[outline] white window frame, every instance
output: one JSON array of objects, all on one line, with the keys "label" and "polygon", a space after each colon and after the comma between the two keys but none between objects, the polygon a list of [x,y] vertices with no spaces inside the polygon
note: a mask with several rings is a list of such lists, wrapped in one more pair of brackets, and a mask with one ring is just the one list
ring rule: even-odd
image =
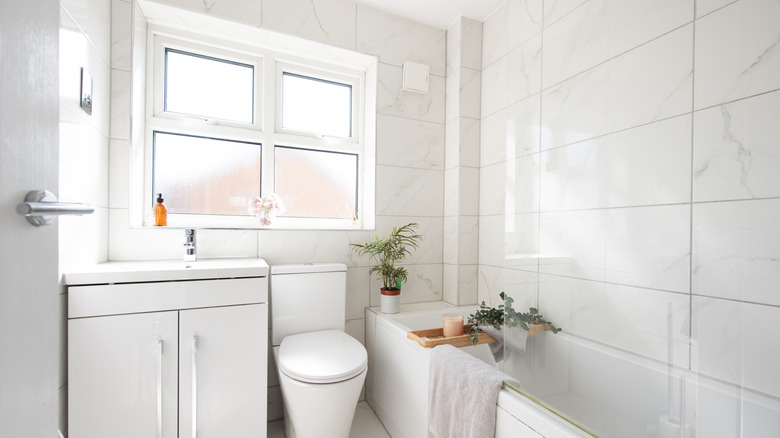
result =
[{"label": "white window frame", "polygon": [[[375,100],[367,98],[367,75],[376,69],[374,64],[368,68],[340,64],[305,56],[291,55],[289,51],[245,44],[208,37],[208,43],[199,34],[150,24],[147,42],[147,78],[145,139],[143,149],[144,161],[143,226],[152,226],[154,195],[152,191],[153,153],[153,132],[159,131],[257,143],[262,145],[261,195],[266,196],[274,191],[274,153],[276,145],[330,152],[350,153],[358,155],[358,181],[357,220],[347,219],[277,217],[270,229],[360,229],[373,227],[374,211],[364,214],[367,208],[373,210],[374,184],[373,140],[366,156],[366,131],[375,132],[374,126],[367,126],[367,109]],[[255,71],[254,86],[254,120],[251,124],[221,120],[215,120],[164,111],[165,52],[167,48],[253,66]],[[343,138],[281,128],[281,80],[284,72],[350,85],[352,89],[352,136]],[[258,219],[250,216],[168,214],[168,227],[224,228],[251,229],[261,228]]]},{"label": "white window frame", "polygon": [[[362,200],[364,166],[363,147],[364,130],[361,117],[365,109],[361,97],[365,92],[362,86],[363,82],[359,76],[325,70],[321,65],[319,68],[278,60],[274,75],[276,94],[274,108],[275,114],[273,139],[271,143],[273,147],[277,146],[322,151],[354,154],[358,156],[358,190],[357,221],[359,225],[363,205]],[[310,77],[346,84],[352,86],[352,128],[350,137],[338,137],[303,131],[282,128],[281,102],[282,96],[282,76],[285,72]],[[289,228],[327,228],[347,229],[356,228],[356,223],[349,219],[301,218],[278,217],[276,221],[280,227]],[[274,181],[266,181],[265,177],[273,178],[273,173],[267,172],[263,178],[263,184],[268,187],[274,187]],[[276,149],[267,151],[273,153]]]}]

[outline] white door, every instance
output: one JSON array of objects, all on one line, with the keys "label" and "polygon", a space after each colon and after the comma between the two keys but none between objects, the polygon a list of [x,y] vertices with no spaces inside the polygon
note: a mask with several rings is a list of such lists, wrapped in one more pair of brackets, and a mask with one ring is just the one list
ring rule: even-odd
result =
[{"label": "white door", "polygon": [[58,35],[59,7],[57,0],[5,1],[0,1],[0,361],[0,423],[2,436],[53,438],[57,436],[58,418],[58,369],[61,349],[60,334],[65,315],[60,308],[58,273],[57,226],[35,228],[15,212],[14,208],[30,190],[47,189],[56,194],[58,190]]},{"label": "white door", "polygon": [[73,319],[68,321],[68,422],[69,438],[128,438],[151,437],[173,438],[177,437],[178,359],[178,311]]},{"label": "white door", "polygon": [[180,438],[192,438],[196,437],[203,438],[250,438],[264,437],[266,433],[267,349],[268,322],[267,317],[267,304],[189,310],[180,312],[180,430]]}]

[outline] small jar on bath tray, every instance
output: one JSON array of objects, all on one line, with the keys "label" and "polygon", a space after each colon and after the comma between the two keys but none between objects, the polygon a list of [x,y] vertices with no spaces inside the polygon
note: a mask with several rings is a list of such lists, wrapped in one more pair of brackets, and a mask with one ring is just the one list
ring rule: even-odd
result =
[{"label": "small jar on bath tray", "polygon": [[448,337],[460,336],[464,334],[464,317],[463,315],[447,313],[443,315],[442,328],[442,333],[445,338]]}]

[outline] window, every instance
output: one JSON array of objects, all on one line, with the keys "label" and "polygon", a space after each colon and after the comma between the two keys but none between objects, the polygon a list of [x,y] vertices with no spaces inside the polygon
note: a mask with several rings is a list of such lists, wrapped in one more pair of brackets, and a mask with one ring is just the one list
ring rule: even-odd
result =
[{"label": "window", "polygon": [[261,144],[242,142],[160,132],[154,132],[153,173],[153,184],[152,193],[164,193],[169,214],[191,214],[248,215],[247,204],[249,199],[256,194],[256,188],[260,187],[261,175]]},{"label": "window", "polygon": [[324,135],[330,135],[340,137],[352,137],[352,89],[350,85],[284,72],[282,76],[282,127],[286,129],[299,130]]},{"label": "window", "polygon": [[253,66],[166,48],[165,53],[165,83],[164,87],[165,111],[189,115],[247,123],[253,123],[253,84],[254,70]]},{"label": "window", "polygon": [[358,154],[337,153],[277,146],[275,150],[275,185],[278,192],[283,194],[287,211],[286,216],[295,217],[347,219],[354,220],[357,215],[357,194]]},{"label": "window", "polygon": [[[301,57],[249,44],[212,40],[207,43],[168,29],[152,27],[150,31],[150,53],[148,61],[147,113],[145,129],[143,203],[144,217],[148,218],[155,201],[155,193],[162,193],[169,213],[168,226],[235,228],[259,228],[259,220],[249,215],[248,204],[255,197],[275,193],[285,202],[286,212],[274,221],[274,228],[298,228],[339,229],[372,226],[373,211],[368,213],[369,222],[362,222],[362,210],[373,207],[373,140],[366,143],[367,121],[373,122],[373,114],[365,111],[374,101],[366,98],[367,71],[372,69],[375,81],[375,59],[356,65],[327,62],[307,54]],[[368,143],[372,153],[366,154]]]}]

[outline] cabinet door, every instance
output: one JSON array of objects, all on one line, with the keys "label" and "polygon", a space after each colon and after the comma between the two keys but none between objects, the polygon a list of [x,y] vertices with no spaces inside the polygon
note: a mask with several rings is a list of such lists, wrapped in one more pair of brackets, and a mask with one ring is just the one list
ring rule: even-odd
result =
[{"label": "cabinet door", "polygon": [[76,319],[68,320],[68,422],[69,436],[81,438],[129,438],[150,437],[173,438],[177,437],[177,412],[178,312],[155,313]]},{"label": "cabinet door", "polygon": [[180,311],[180,369],[179,406],[180,438],[219,438],[264,437],[266,433],[267,349],[268,325],[267,304],[259,304]]}]

